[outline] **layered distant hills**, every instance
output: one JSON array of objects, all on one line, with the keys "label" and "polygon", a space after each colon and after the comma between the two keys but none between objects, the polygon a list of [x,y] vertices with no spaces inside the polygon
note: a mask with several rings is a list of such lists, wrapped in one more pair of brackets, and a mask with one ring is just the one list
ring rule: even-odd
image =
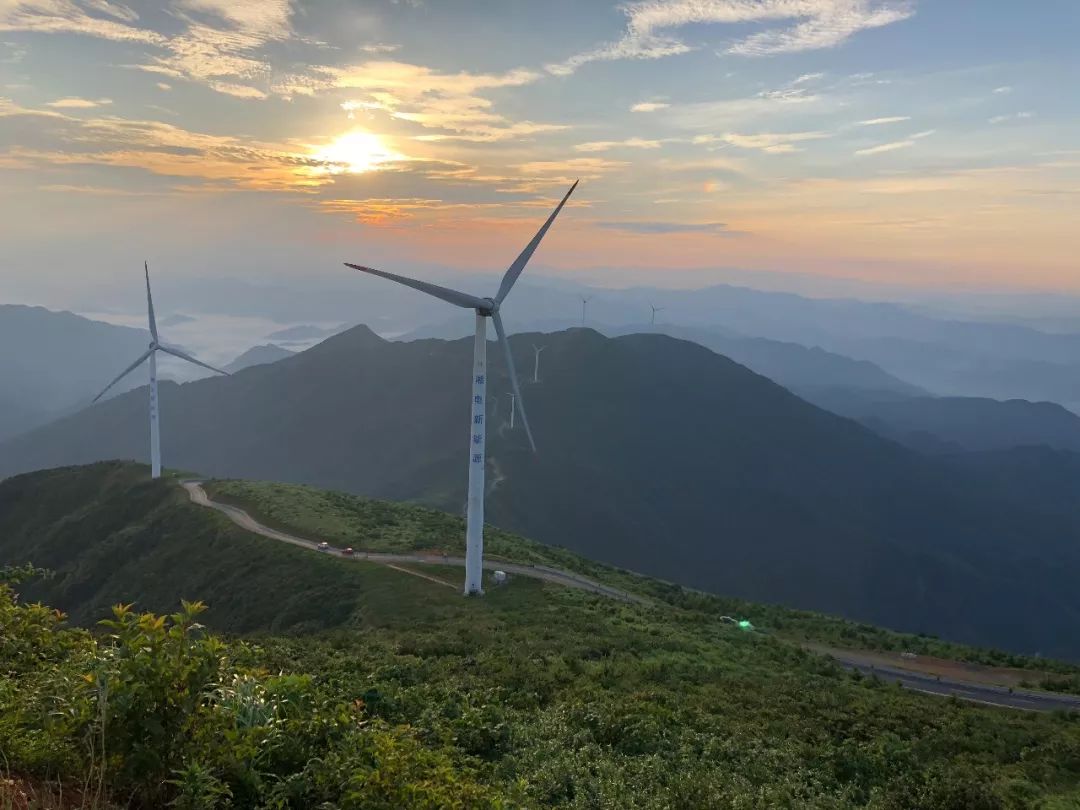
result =
[{"label": "layered distant hills", "polygon": [[[68,312],[53,312],[40,307],[0,304],[0,404],[0,438],[6,438],[32,428],[89,403],[95,394],[129,362],[145,351],[150,339],[148,332],[89,320]],[[137,377],[122,384],[120,390],[138,383]]]},{"label": "layered distant hills", "polygon": [[[1080,620],[1080,597],[1073,586],[1080,571],[1080,522],[1073,511],[1002,497],[1001,484],[987,468],[972,469],[912,452],[848,419],[823,411],[737,363],[696,344],[655,334],[608,338],[585,328],[544,335],[524,334],[510,338],[523,379],[531,381],[532,343],[544,343],[540,384],[527,383],[524,393],[540,452],[533,456],[520,429],[509,430],[506,376],[492,350],[488,520],[540,540],[649,574],[718,592],[835,612],[893,627],[1025,651],[1079,657],[1080,645],[1072,631]],[[464,502],[470,340],[387,342],[359,326],[296,356],[220,378],[161,388],[165,464],[211,475],[301,482],[375,496],[422,501],[456,513]],[[108,458],[144,458],[147,453],[145,396],[135,391],[0,445],[0,474]]]},{"label": "layered distant hills", "polygon": [[225,367],[226,371],[233,373],[254,366],[272,363],[292,356],[294,352],[274,344],[266,344],[253,347],[243,353]]}]

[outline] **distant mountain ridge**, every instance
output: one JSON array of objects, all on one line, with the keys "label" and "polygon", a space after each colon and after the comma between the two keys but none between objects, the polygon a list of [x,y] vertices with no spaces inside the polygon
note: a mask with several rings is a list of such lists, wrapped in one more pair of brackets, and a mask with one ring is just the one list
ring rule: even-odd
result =
[{"label": "distant mountain ridge", "polygon": [[3,390],[0,394],[0,438],[6,438],[42,424],[85,404],[132,359],[146,350],[150,334],[143,330],[118,326],[90,320],[69,312],[54,312],[44,308],[18,305],[0,305],[0,374]]},{"label": "distant mountain ridge", "polygon": [[292,356],[296,353],[274,344],[264,344],[248,349],[225,367],[226,372],[234,373],[253,366],[272,363]]},{"label": "distant mountain ridge", "polygon": [[[1075,514],[1005,500],[989,478],[911,452],[846,419],[812,406],[774,383],[701,346],[660,335],[632,335],[611,339],[586,329],[510,338],[519,368],[530,368],[533,342],[545,344],[540,385],[527,383],[524,392],[540,453],[529,453],[522,431],[509,429],[504,394],[509,388],[500,357],[490,352],[490,522],[603,561],[721,593],[829,611],[884,625],[1018,650],[1079,658],[1080,644],[1070,630],[1080,624],[1080,524]],[[291,481],[461,510],[465,492],[464,427],[467,423],[470,341],[386,342],[365,327],[356,327],[286,361],[161,390],[165,463],[215,476]],[[146,455],[145,399],[135,391],[0,446],[0,474],[114,457],[142,459]]]},{"label": "distant mountain ridge", "polygon": [[[832,388],[894,394],[898,396],[924,396],[928,392],[889,374],[871,362],[849,358],[817,347],[807,347],[796,343],[749,336],[718,327],[690,327],[660,323],[617,326],[597,323],[591,327],[605,335],[613,337],[635,334],[661,334],[696,343],[728,357],[758,373],[813,401],[815,392]],[[419,329],[397,339],[406,341],[429,338],[451,339],[464,337],[471,327],[461,318]],[[568,328],[564,321],[528,325],[515,331],[553,331]]]},{"label": "distant mountain ridge", "polygon": [[1017,447],[1041,445],[1080,453],[1080,417],[1056,403],[1019,400],[1000,401],[983,398],[948,397],[911,397],[864,401],[854,398],[846,402],[836,398],[829,403],[830,410],[855,419],[879,433],[909,445],[928,447],[930,442],[938,442],[940,451],[996,451]]}]

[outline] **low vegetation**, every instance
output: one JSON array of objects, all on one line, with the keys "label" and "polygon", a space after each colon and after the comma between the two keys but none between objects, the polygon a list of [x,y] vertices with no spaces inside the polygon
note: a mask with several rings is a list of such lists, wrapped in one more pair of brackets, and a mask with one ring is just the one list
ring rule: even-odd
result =
[{"label": "low vegetation", "polygon": [[[520,577],[481,600],[463,599],[454,589],[376,565],[328,558],[246,535],[217,514],[191,506],[174,482],[145,482],[141,467],[95,464],[0,483],[0,560],[29,560],[56,573],[0,590],[0,761],[14,783],[65,787],[65,794],[89,797],[85,806],[220,808],[776,808],[1067,808],[1080,803],[1080,717],[1002,711],[932,698],[847,673],[776,634],[746,633],[721,620],[721,610],[737,610],[761,627],[808,635],[823,618],[720,600],[637,579],[658,598],[650,605],[626,604]],[[30,598],[76,610],[69,621]],[[86,615],[86,604],[138,602]],[[180,601],[180,596],[209,600],[209,607]]]},{"label": "low vegetation", "polygon": [[[1053,673],[1053,677],[1032,676],[1032,685],[1080,693],[1080,668],[1060,661],[959,644],[928,635],[904,633],[823,614],[709,594],[641,576],[583,558],[566,550],[542,545],[490,527],[485,531],[485,554],[521,562],[544,564],[573,570],[614,586],[660,600],[682,609],[714,615],[752,617],[755,625],[791,640],[813,642],[851,650],[906,652],[978,664]],[[423,507],[375,500],[303,486],[264,482],[215,480],[204,485],[214,499],[241,507],[267,525],[306,537],[364,550],[405,552],[431,550],[455,554],[464,554],[464,526],[459,518]]]}]

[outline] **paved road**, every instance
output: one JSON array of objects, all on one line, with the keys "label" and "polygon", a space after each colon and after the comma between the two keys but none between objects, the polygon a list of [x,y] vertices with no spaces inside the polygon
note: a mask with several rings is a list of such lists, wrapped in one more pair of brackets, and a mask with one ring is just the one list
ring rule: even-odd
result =
[{"label": "paved road", "polygon": [[[483,567],[487,570],[499,570],[518,575],[554,583],[623,601],[651,604],[650,600],[582,577],[572,572],[541,565],[520,564],[498,560],[484,560]],[[181,481],[193,503],[222,512],[241,528],[265,537],[313,551],[317,551],[318,542],[279,531],[263,525],[241,508],[212,500],[199,481]],[[465,558],[456,556],[367,552],[357,552],[351,556],[343,555],[340,549],[332,548],[328,553],[345,560],[356,559],[386,564],[411,563],[465,567]]]},{"label": "paved road", "polygon": [[858,671],[866,675],[875,675],[885,681],[898,682],[906,688],[925,693],[941,696],[953,696],[965,700],[990,705],[1030,711],[1052,711],[1057,710],[1080,711],[1080,697],[1068,695],[1015,689],[1011,691],[1005,687],[955,680],[875,663],[870,663],[854,653],[831,653],[832,658],[845,668]]},{"label": "paved road", "polygon": [[[950,679],[883,665],[859,657],[857,653],[834,651],[828,654],[843,667],[887,680],[900,682],[905,688],[938,696],[954,696],[968,701],[1029,711],[1080,710],[1080,697],[1018,690]],[[623,601],[651,604],[646,598],[610,587],[567,571],[540,565],[529,565],[485,559],[484,569],[501,571],[554,583]],[[183,485],[193,503],[222,512],[241,528],[265,537],[316,552],[318,542],[269,528],[238,507],[211,500],[199,481],[183,481]],[[333,548],[329,553],[344,560],[357,559],[385,564],[408,563],[464,567],[465,559],[457,556],[358,552],[351,557],[343,555],[339,549]]]}]

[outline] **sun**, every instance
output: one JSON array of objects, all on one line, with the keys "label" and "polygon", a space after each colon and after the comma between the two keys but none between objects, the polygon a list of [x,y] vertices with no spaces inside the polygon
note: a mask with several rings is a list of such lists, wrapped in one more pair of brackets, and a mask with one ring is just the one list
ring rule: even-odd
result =
[{"label": "sun", "polygon": [[354,130],[340,136],[329,144],[315,149],[312,154],[314,158],[327,164],[323,170],[330,174],[351,173],[363,173],[377,169],[382,164],[401,159],[402,156],[392,151],[378,135],[361,130]]}]

